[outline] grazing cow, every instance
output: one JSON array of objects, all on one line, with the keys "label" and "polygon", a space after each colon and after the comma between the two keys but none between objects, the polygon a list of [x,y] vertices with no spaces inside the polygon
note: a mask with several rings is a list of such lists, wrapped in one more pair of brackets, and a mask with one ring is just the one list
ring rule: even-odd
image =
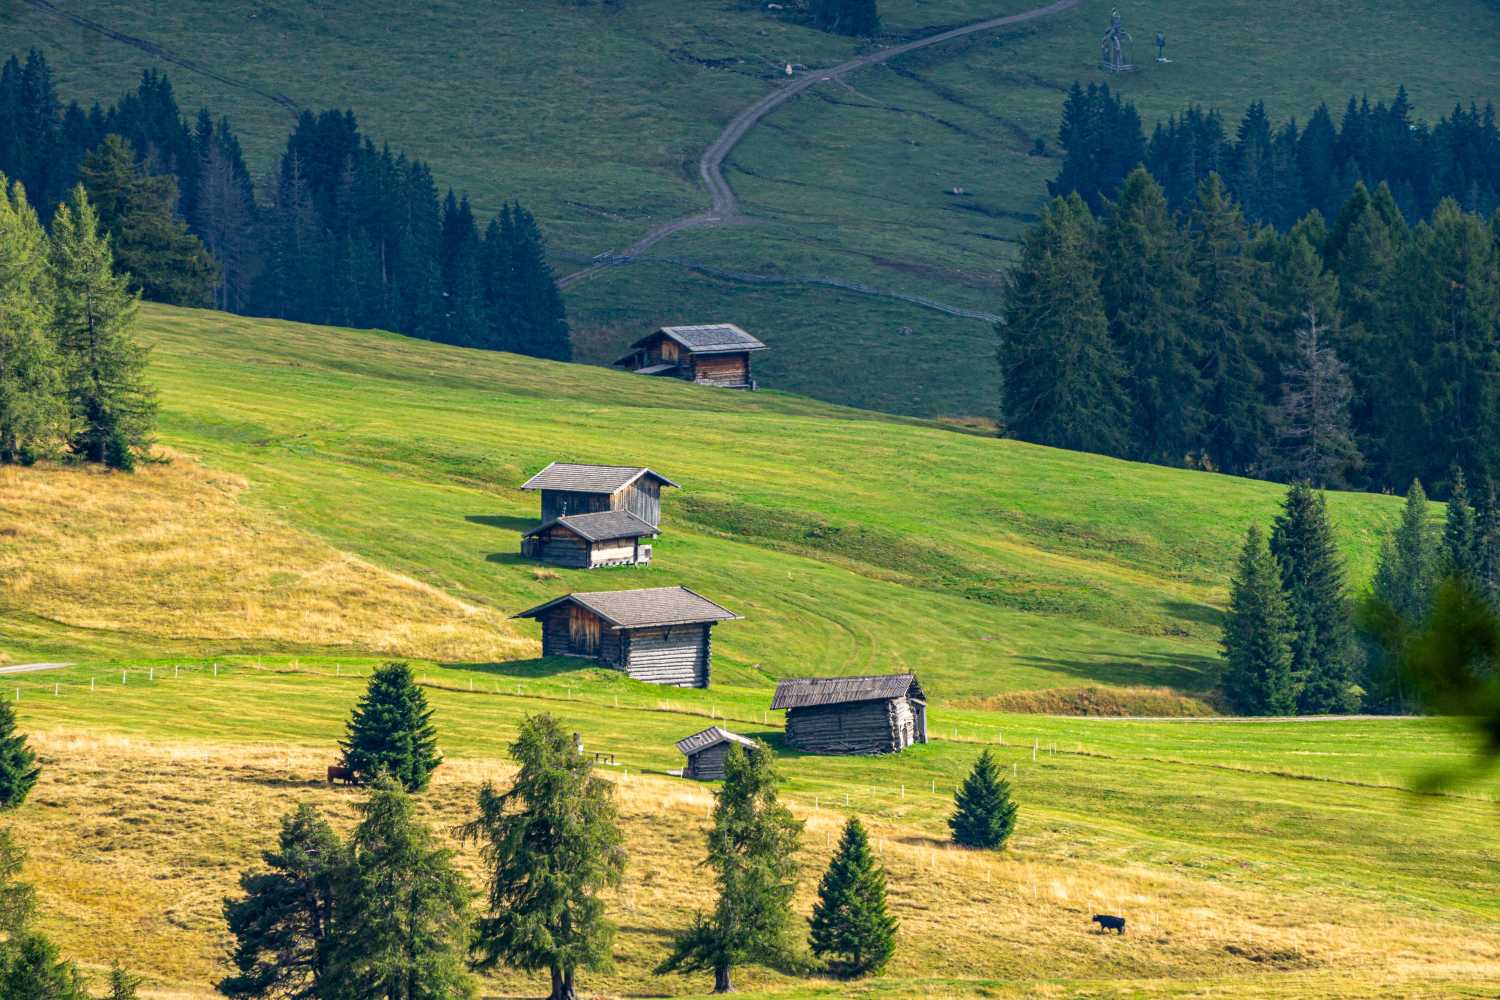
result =
[{"label": "grazing cow", "polygon": [[327,769],[327,781],[330,786],[338,782],[348,785],[355,784],[355,776],[353,771],[349,768],[341,766],[329,766]]},{"label": "grazing cow", "polygon": [[1119,935],[1123,935],[1125,931],[1125,918],[1118,916],[1097,914],[1092,917],[1092,921],[1100,925],[1101,933],[1114,929]]}]

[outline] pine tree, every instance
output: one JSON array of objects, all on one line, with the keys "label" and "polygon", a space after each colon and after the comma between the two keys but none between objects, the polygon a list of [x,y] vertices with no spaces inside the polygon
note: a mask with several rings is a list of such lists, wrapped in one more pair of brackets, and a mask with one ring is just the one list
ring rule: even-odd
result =
[{"label": "pine tree", "polygon": [[0,463],[28,463],[54,450],[67,433],[67,407],[51,332],[53,291],[47,266],[47,238],[19,183],[8,186],[0,174]]},{"label": "pine tree", "polygon": [[1297,332],[1294,358],[1282,369],[1282,398],[1269,416],[1276,446],[1267,471],[1294,481],[1306,482],[1324,488],[1343,486],[1361,462],[1350,424],[1352,388],[1346,368],[1324,336],[1324,328],[1315,309],[1309,308],[1304,319],[1305,327]]},{"label": "pine tree", "polygon": [[812,953],[820,958],[832,956],[831,969],[838,975],[851,978],[881,972],[894,952],[897,921],[886,910],[886,873],[874,858],[864,827],[856,817],[850,817],[845,826],[839,846],[820,883],[811,918],[810,945]]},{"label": "pine tree", "polygon": [[35,753],[30,747],[24,734],[16,732],[16,717],[9,702],[0,701],[0,811],[16,808],[24,802],[40,775],[40,769],[37,765]]},{"label": "pine tree", "polygon": [[519,767],[513,787],[500,794],[488,783],[479,791],[479,816],[463,828],[463,838],[478,841],[488,873],[488,913],[479,920],[471,949],[475,969],[489,969],[502,962],[530,972],[547,968],[551,977],[550,1000],[576,1000],[575,970],[607,970],[616,927],[605,917],[601,891],[620,885],[626,859],[611,784],[593,774],[593,762],[582,755],[552,715],[527,716],[510,750]]},{"label": "pine tree", "polygon": [[406,663],[387,663],[372,674],[365,693],[356,707],[347,726],[347,739],[339,744],[343,752],[343,765],[351,770],[359,781],[368,782],[383,772],[394,778],[408,791],[420,791],[426,787],[433,771],[443,761],[438,751],[435,728],[431,722],[433,712]]},{"label": "pine tree", "polygon": [[1487,479],[1484,488],[1480,491],[1475,517],[1475,585],[1479,593],[1495,607],[1500,610],[1500,495],[1493,480]]},{"label": "pine tree", "polygon": [[36,902],[34,889],[20,879],[25,860],[25,852],[15,841],[9,828],[0,827],[0,939],[14,940],[23,934],[35,914]]},{"label": "pine tree", "polygon": [[477,994],[463,958],[469,939],[468,907],[472,890],[453,864],[452,852],[440,846],[429,829],[416,819],[411,798],[394,779],[384,775],[374,782],[369,800],[361,806],[362,820],[351,835],[344,873],[335,890],[336,901],[320,995],[345,1000],[468,1000]]},{"label": "pine tree", "polygon": [[1273,526],[1269,547],[1281,571],[1282,588],[1290,618],[1291,636],[1291,673],[1298,692],[1298,711],[1311,714],[1349,711],[1358,706],[1353,683],[1351,618],[1344,591],[1343,573],[1323,496],[1302,483],[1291,486]]},{"label": "pine tree", "polygon": [[343,848],[337,836],[311,805],[305,803],[282,819],[277,848],[261,855],[268,871],[243,873],[239,879],[243,897],[225,901],[223,913],[235,944],[232,954],[237,973],[219,982],[218,991],[231,998],[275,997],[284,1000],[316,1000],[321,994],[321,979],[327,959],[326,944],[333,914],[335,888],[343,861]]},{"label": "pine tree", "polygon": [[1187,328],[1194,297],[1194,282],[1189,272],[1184,238],[1160,187],[1142,166],[1130,173],[1110,211],[1102,236],[1101,293],[1111,335],[1123,363],[1125,388],[1130,400],[1128,457],[1169,465],[1182,465],[1195,445],[1203,419],[1201,398],[1202,386]]},{"label": "pine tree", "polygon": [[491,258],[502,269],[493,281],[493,311],[498,345],[504,350],[552,360],[569,361],[573,357],[564,304],[546,256],[545,244],[534,217],[517,202],[502,210],[498,229],[501,245],[491,252]]},{"label": "pine tree", "polygon": [[1256,471],[1261,460],[1266,432],[1262,361],[1266,353],[1259,331],[1263,301],[1265,265],[1249,254],[1249,235],[1241,212],[1229,197],[1217,175],[1211,175],[1199,185],[1189,224],[1192,243],[1191,269],[1197,284],[1194,332],[1205,390],[1206,423],[1202,440],[1202,452],[1213,468],[1240,475]]},{"label": "pine tree", "polygon": [[1125,451],[1130,405],[1123,386],[1125,373],[1109,333],[1100,292],[1094,244],[1096,225],[1083,202],[1075,193],[1066,200],[1057,199],[1043,209],[1041,222],[1024,237],[1020,260],[1013,269],[1005,300],[1003,323],[997,327],[1006,433],[1015,438],[1056,447],[1118,455]]},{"label": "pine tree", "polygon": [[1013,832],[1018,806],[1011,800],[1009,785],[989,751],[982,752],[955,796],[956,809],[947,820],[954,842],[962,846],[992,850],[1002,848]]},{"label": "pine tree", "polygon": [[219,279],[218,265],[175,213],[178,196],[177,184],[171,175],[147,175],[141,172],[127,141],[113,134],[84,160],[80,168],[82,183],[111,239],[116,265],[129,276],[131,282],[147,299],[179,305],[210,305]]},{"label": "pine tree", "polygon": [[716,795],[713,827],[708,836],[708,855],[704,864],[715,871],[719,895],[713,912],[697,914],[693,927],[676,939],[672,953],[658,967],[656,973],[713,971],[715,993],[731,992],[733,967],[751,962],[785,968],[794,954],[792,905],[799,866],[797,857],[803,825],[778,800],[776,788],[779,781],[770,750],[761,744],[750,753],[737,745],[730,748],[725,761],[725,780]]},{"label": "pine tree", "polygon": [[1230,602],[1221,641],[1226,663],[1222,686],[1232,709],[1243,715],[1291,715],[1297,708],[1297,693],[1292,674],[1292,624],[1283,589],[1281,569],[1257,526],[1250,527],[1230,589]]},{"label": "pine tree", "polygon": [[74,450],[89,460],[117,467],[128,466],[131,453],[149,448],[156,411],[155,391],[145,382],[147,351],[131,336],[137,301],[127,292],[125,279],[115,275],[108,238],[99,234],[96,216],[81,185],[54,215],[51,263],[57,298],[54,326],[65,372],[64,379],[77,432],[72,442]]},{"label": "pine tree", "polygon": [[138,988],[142,983],[141,977],[131,974],[117,963],[112,964],[108,982],[108,992],[105,996],[105,1000],[138,1000]]},{"label": "pine tree", "polygon": [[1442,542],[1441,570],[1444,575],[1463,578],[1473,585],[1479,576],[1476,512],[1469,499],[1467,485],[1462,468],[1454,468],[1446,506]]}]

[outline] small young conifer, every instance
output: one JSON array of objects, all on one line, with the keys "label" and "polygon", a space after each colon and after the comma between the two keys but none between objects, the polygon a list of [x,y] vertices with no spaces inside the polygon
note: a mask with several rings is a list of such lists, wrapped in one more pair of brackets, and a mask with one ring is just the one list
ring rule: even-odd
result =
[{"label": "small young conifer", "polygon": [[1002,848],[1013,832],[1018,808],[1011,798],[1009,784],[1001,775],[999,767],[988,750],[983,750],[955,797],[956,809],[948,822],[955,843],[964,846],[991,850]]}]

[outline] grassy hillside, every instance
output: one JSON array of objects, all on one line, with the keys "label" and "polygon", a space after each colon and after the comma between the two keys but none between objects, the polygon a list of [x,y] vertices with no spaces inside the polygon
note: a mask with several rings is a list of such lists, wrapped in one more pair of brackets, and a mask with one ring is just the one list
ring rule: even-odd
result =
[{"label": "grassy hillside", "polygon": [[[850,410],[776,393],[735,394],[593,368],[440,347],[388,335],[240,319],[211,312],[147,308],[143,325],[162,392],[164,443],[249,483],[239,497],[250,523],[268,523],[434,589],[458,602],[445,616],[504,645],[511,628],[495,619],[570,590],[685,583],[746,616],[718,630],[722,682],[759,688],[788,673],[917,669],[938,701],[981,698],[1005,691],[1095,684],[1167,686],[1198,693],[1215,683],[1219,611],[1230,566],[1248,523],[1268,522],[1283,492],[1275,485],[1083,456]],[[10,559],[41,583],[12,582],[0,595],[4,607],[28,625],[0,641],[7,655],[156,654],[165,640],[195,651],[235,651],[247,639],[313,651],[339,645],[350,629],[280,634],[202,613],[205,592],[219,593],[227,566],[219,550],[191,533],[223,520],[205,517],[153,576],[143,577],[127,559],[99,561],[85,586],[56,583],[59,538],[87,550],[69,530],[41,530],[42,512],[61,518],[47,492],[68,489],[77,472],[39,469],[10,473],[0,484],[0,511],[18,526]],[[650,465],[684,485],[665,500],[666,532],[651,568],[607,572],[539,571],[518,556],[519,534],[535,521],[538,500],[515,487],[552,459]],[[1393,498],[1341,493],[1330,500],[1354,581],[1368,576],[1378,531],[1397,514]],[[283,587],[276,575],[234,573],[228,587],[274,606]],[[158,615],[127,604],[112,618],[98,596],[139,592],[145,579]],[[137,493],[167,474],[149,469],[140,480],[96,476],[89,485]],[[489,659],[419,642],[400,649],[434,658]],[[515,626],[532,643],[535,623]]]},{"label": "grassy hillside", "polygon": [[[716,721],[779,744],[770,683],[791,675],[916,669],[932,697],[931,744],[878,760],[782,754],[788,800],[807,822],[801,913],[846,812],[865,817],[889,871],[901,949],[887,977],[857,989],[748,970],[739,980],[751,995],[900,997],[1486,995],[1500,985],[1500,915],[1492,890],[1500,844],[1486,787],[1412,794],[1432,768],[1462,763],[1473,747],[1461,724],[1444,720],[1152,721],[1006,714],[993,706],[1065,701],[1057,689],[1151,683],[1199,694],[1213,685],[1222,584],[1245,524],[1272,516],[1281,490],[1266,484],[1067,454],[772,392],[740,394],[357,332],[145,307],[169,461],[126,476],[42,466],[0,475],[0,649],[13,660],[75,658],[67,669],[0,677],[46,768],[32,799],[13,815],[52,935],[94,975],[116,958],[147,975],[150,1000],[207,1000],[226,963],[220,904],[294,802],[314,801],[347,829],[359,794],[321,784],[349,710],[380,657],[410,657],[433,705],[446,762],[420,810],[445,835],[469,814],[479,783],[509,776],[505,748],[526,712],[552,711],[591,748],[611,751],[632,864],[609,909],[621,927],[613,971],[585,979],[597,996],[696,995],[704,981],[650,974],[668,939],[703,902],[699,855],[710,790],[673,777],[676,740]],[[684,583],[745,614],[716,631],[715,686],[699,691],[654,688],[573,660],[537,659],[535,625],[505,615],[566,590]],[[537,502],[515,485],[551,459],[648,463],[685,485],[665,495],[665,528],[652,569],[584,572],[541,568],[514,555]],[[998,753],[1022,804],[1020,832],[1005,854],[984,857],[945,846],[947,803],[982,745]],[[1368,576],[1376,531],[1398,514],[1394,498],[1336,494],[1329,499],[1353,578]],[[487,980],[489,996],[534,996],[534,979],[506,971]],[[1090,933],[1093,912],[1126,913],[1126,938]]]},{"label": "grassy hillside", "polygon": [[[311,6],[286,0],[222,4],[83,0],[65,9],[98,25],[151,43],[224,79],[195,72],[28,3],[0,10],[0,38],[12,49],[41,44],[54,56],[65,95],[92,99],[130,87],[145,64],[164,65],[188,108],[205,102],[233,118],[259,171],[285,139],[291,115],[275,94],[303,107],[352,106],[371,133],[431,160],[442,183],[470,191],[484,212],[517,195],[537,211],[556,250],[586,255],[626,246],[652,224],[705,207],[696,158],[732,115],[784,79],[784,65],[832,66],[872,44],[889,44],[952,25],[1036,6],[1028,0],[883,0],[886,36],[871,44],[835,38],[793,24],[747,0],[628,0],[622,3],[424,4],[419,12],[394,2]],[[757,224],[679,233],[655,251],[760,274],[835,276],[994,312],[997,284],[1017,234],[1033,217],[1057,161],[1027,155],[1036,136],[1052,136],[1064,87],[1099,77],[1093,63],[1110,4],[1089,0],[1070,12],[916,53],[807,93],[754,130],[728,163],[726,174]],[[1352,90],[1384,98],[1404,81],[1423,116],[1434,119],[1458,101],[1493,99],[1500,11],[1481,0],[1445,0],[1417,7],[1349,0],[1319,5],[1195,0],[1135,3],[1124,10],[1142,72],[1116,80],[1150,121],[1196,101],[1238,111],[1262,97],[1272,115],[1305,117],[1318,100],[1342,102]],[[579,285],[567,297],[588,358],[602,360],[648,325],[673,320],[738,319],[773,346],[764,369],[772,384],[842,402],[917,414],[992,415],[997,403],[986,326],[890,300],[791,285],[743,297],[741,287],[649,263]],[[1149,40],[1159,28],[1169,36],[1170,66],[1151,64]],[[830,375],[867,354],[856,378]]]}]

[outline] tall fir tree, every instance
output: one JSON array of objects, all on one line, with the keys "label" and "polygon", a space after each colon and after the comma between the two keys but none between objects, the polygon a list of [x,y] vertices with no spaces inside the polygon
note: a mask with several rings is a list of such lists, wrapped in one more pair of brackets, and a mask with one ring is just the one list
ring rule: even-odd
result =
[{"label": "tall fir tree", "polygon": [[24,733],[17,732],[15,714],[9,702],[0,702],[0,811],[14,809],[23,803],[39,778],[41,769]]},{"label": "tall fir tree", "polygon": [[1287,492],[1281,513],[1276,517],[1268,544],[1280,569],[1291,627],[1291,672],[1298,691],[1298,712],[1312,714],[1346,712],[1357,707],[1354,682],[1351,615],[1344,589],[1343,570],[1327,514],[1325,497],[1304,484],[1294,484]]},{"label": "tall fir tree", "polygon": [[898,922],[888,913],[886,903],[886,874],[871,850],[865,829],[857,817],[850,817],[845,825],[838,848],[821,880],[811,916],[810,947],[813,955],[830,960],[830,968],[837,975],[849,978],[881,972],[895,951]]},{"label": "tall fir tree", "polygon": [[65,373],[64,380],[75,427],[72,448],[88,460],[126,469],[133,464],[132,454],[149,448],[156,412],[156,395],[145,376],[147,350],[132,336],[137,300],[127,291],[125,279],[115,274],[108,238],[99,232],[97,218],[81,185],[54,214],[51,253],[52,274],[57,294],[54,327]]},{"label": "tall fir tree", "polygon": [[1024,237],[1020,259],[1014,267],[1005,298],[1004,321],[997,327],[1006,433],[1019,439],[1056,447],[1118,455],[1125,451],[1130,405],[1123,386],[1125,373],[1109,331],[1100,292],[1095,243],[1097,226],[1083,201],[1075,194],[1044,207],[1040,223]]},{"label": "tall fir tree", "polygon": [[454,867],[452,855],[416,817],[411,799],[397,781],[384,775],[375,781],[368,801],[361,806],[362,819],[350,838],[347,861],[335,892],[334,917],[330,932],[320,995],[344,1000],[471,1000],[477,993],[464,959],[470,932],[468,909],[472,893],[463,875]]},{"label": "tall fir tree", "polygon": [[64,438],[68,427],[67,406],[51,329],[55,297],[47,264],[47,238],[19,183],[8,185],[0,174],[0,464],[30,462],[54,450]]},{"label": "tall fir tree", "polygon": [[1124,386],[1130,401],[1129,435],[1125,453],[1128,457],[1168,465],[1182,465],[1195,446],[1202,423],[1202,383],[1188,330],[1195,292],[1182,233],[1161,188],[1143,167],[1137,167],[1127,178],[1103,228],[1101,252],[1101,294],[1110,332],[1124,368]]},{"label": "tall fir tree", "polygon": [[220,269],[201,242],[176,215],[178,196],[176,180],[170,175],[146,175],[136,164],[134,153],[126,139],[111,135],[84,160],[80,168],[81,179],[104,227],[110,236],[116,263],[146,298],[170,304],[197,306],[211,305]]},{"label": "tall fir tree", "polygon": [[231,955],[236,971],[218,984],[219,992],[237,1000],[272,997],[281,1000],[317,1000],[322,997],[323,971],[328,959],[326,945],[333,916],[335,888],[343,868],[343,847],[333,830],[311,805],[304,803],[282,819],[277,848],[261,855],[267,870],[243,873],[239,881],[242,897],[225,900],[223,911],[229,931],[235,942]]},{"label": "tall fir tree", "polygon": [[471,948],[475,968],[485,970],[503,962],[527,971],[548,970],[551,980],[550,1000],[577,1000],[576,970],[604,971],[610,966],[615,927],[606,917],[601,892],[621,884],[626,858],[611,784],[593,774],[593,762],[582,754],[551,714],[527,716],[510,750],[519,767],[513,786],[502,794],[487,783],[479,792],[478,816],[463,828],[464,839],[478,841],[487,871],[487,913],[478,921]]},{"label": "tall fir tree", "polygon": [[1194,331],[1201,374],[1205,383],[1205,426],[1202,438],[1202,453],[1212,467],[1235,474],[1254,473],[1261,463],[1267,427],[1261,362],[1266,353],[1261,336],[1265,265],[1250,254],[1248,231],[1241,213],[1215,173],[1200,183],[1190,218],[1191,269],[1197,285]]},{"label": "tall fir tree", "polygon": [[1281,398],[1270,414],[1273,446],[1266,471],[1294,482],[1305,482],[1324,489],[1345,486],[1362,464],[1351,426],[1350,408],[1353,389],[1345,366],[1334,350],[1315,309],[1309,308],[1304,318],[1305,327],[1297,332],[1295,352],[1282,369]]},{"label": "tall fir tree", "polygon": [[1463,578],[1473,585],[1478,579],[1477,517],[1475,509],[1469,498],[1467,483],[1462,468],[1454,468],[1449,487],[1442,537],[1441,571],[1444,575]]},{"label": "tall fir tree", "polygon": [[713,826],[709,834],[706,866],[715,870],[718,898],[710,914],[697,913],[693,926],[675,940],[671,954],[657,967],[657,973],[712,971],[716,995],[733,991],[732,969],[749,962],[783,968],[792,965],[795,949],[792,905],[799,868],[798,854],[803,826],[777,798],[778,777],[770,749],[759,743],[751,753],[735,744],[726,756],[724,782],[717,792]]},{"label": "tall fir tree", "polygon": [[1014,830],[1018,808],[1011,798],[1009,785],[989,751],[984,749],[955,796],[955,810],[947,820],[954,842],[962,846],[990,850],[1002,849]]},{"label": "tall fir tree", "polygon": [[1475,517],[1475,585],[1479,593],[1495,607],[1500,610],[1500,496],[1494,480],[1488,478],[1478,494]]},{"label": "tall fir tree", "polygon": [[1225,620],[1221,642],[1226,664],[1221,686],[1233,710],[1244,715],[1292,715],[1297,710],[1297,692],[1292,673],[1292,622],[1283,590],[1282,571],[1258,527],[1249,528],[1235,574],[1231,582],[1229,607]]},{"label": "tall fir tree", "polygon": [[372,674],[365,693],[355,708],[347,727],[347,739],[339,744],[343,753],[343,765],[351,770],[358,780],[369,782],[384,772],[395,779],[408,791],[420,791],[426,787],[432,772],[443,761],[437,747],[436,730],[431,721],[432,712],[407,663],[387,663]]}]

